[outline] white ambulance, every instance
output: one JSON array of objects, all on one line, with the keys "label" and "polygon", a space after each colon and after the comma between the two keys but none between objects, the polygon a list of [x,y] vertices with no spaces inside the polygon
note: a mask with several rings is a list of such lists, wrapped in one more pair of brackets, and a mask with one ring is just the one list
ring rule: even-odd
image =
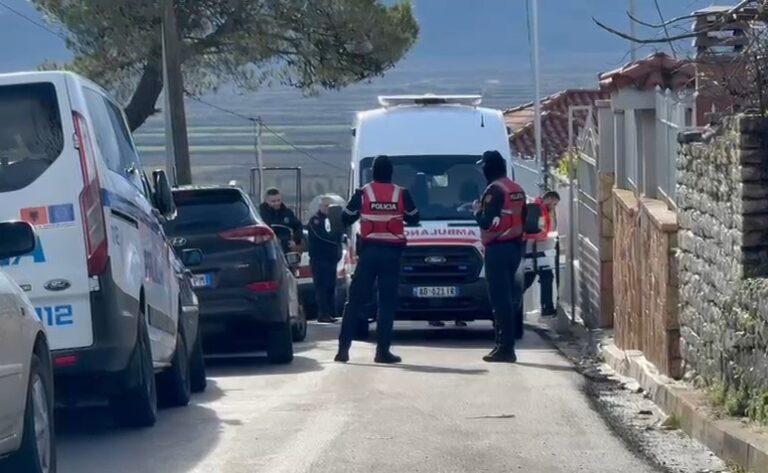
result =
[{"label": "white ambulance", "polygon": [[158,219],[174,217],[175,211],[168,181],[162,171],[154,174],[154,191],[148,182],[121,109],[100,87],[74,74],[60,72],[0,74],[0,219],[20,219],[33,224],[39,237],[35,250],[30,254],[0,261],[0,266],[26,290],[48,332],[56,378],[57,398],[61,401],[74,401],[85,392],[108,397],[117,420],[125,426],[147,426],[155,423],[158,396],[168,405],[185,405],[189,402],[191,360],[196,339],[186,339],[181,316],[179,282],[173,264],[173,255]]},{"label": "white ambulance", "polygon": [[[419,96],[379,96],[380,108],[357,113],[353,132],[353,148],[349,181],[350,189],[360,188],[372,179],[372,161],[378,155],[388,155],[394,167],[393,182],[408,188],[421,215],[421,224],[406,229],[408,243],[403,255],[401,280],[396,320],[461,320],[492,319],[483,265],[483,247],[480,240],[480,230],[475,220],[472,205],[481,195],[487,184],[478,162],[485,151],[498,150],[509,164],[508,175],[514,176],[506,126],[501,111],[480,107],[481,96],[423,95]],[[554,244],[545,252],[530,253],[524,265],[528,271],[534,270],[533,257],[539,257],[535,267],[554,266]],[[359,222],[350,233],[355,239],[359,232]]]}]

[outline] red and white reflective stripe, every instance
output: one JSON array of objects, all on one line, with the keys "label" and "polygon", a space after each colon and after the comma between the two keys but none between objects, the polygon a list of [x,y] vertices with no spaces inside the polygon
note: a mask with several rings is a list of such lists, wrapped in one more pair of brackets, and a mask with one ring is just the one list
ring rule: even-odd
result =
[{"label": "red and white reflective stripe", "polygon": [[[400,199],[400,195],[402,191],[402,188],[394,184],[393,189],[393,193],[390,202],[393,203],[399,203]],[[372,186],[367,184],[364,189],[370,202],[377,202],[376,196]]]},{"label": "red and white reflective stripe", "polygon": [[396,185],[394,185],[393,193],[392,198],[392,203],[399,203],[400,199],[400,193],[401,195],[402,188]]},{"label": "red and white reflective stripe", "polygon": [[365,186],[364,187],[364,191],[365,191],[370,202],[375,202],[376,198],[375,194],[371,185],[367,185]]},{"label": "red and white reflective stripe", "polygon": [[406,239],[403,235],[402,237],[389,233],[373,232],[375,233],[370,233],[365,237],[368,239],[386,239],[394,241],[402,241]]},{"label": "red and white reflective stripe", "polygon": [[364,214],[361,218],[362,220],[367,221],[388,222],[390,221],[403,220],[403,215],[368,215]]}]

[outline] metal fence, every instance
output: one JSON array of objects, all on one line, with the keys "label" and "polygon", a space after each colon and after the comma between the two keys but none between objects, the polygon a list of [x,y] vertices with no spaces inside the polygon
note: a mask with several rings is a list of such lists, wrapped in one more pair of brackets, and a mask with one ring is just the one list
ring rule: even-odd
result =
[{"label": "metal fence", "polygon": [[677,138],[678,134],[685,129],[692,126],[693,106],[691,94],[681,94],[666,90],[656,89],[656,145],[655,166],[658,197],[664,198],[674,207],[676,180],[676,162],[679,149]]}]

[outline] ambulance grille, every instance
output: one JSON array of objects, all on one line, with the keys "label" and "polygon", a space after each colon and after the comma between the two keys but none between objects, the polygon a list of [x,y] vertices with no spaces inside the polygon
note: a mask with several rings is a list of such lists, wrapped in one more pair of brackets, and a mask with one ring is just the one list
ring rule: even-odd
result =
[{"label": "ambulance grille", "polygon": [[478,250],[470,246],[408,246],[404,251],[402,261],[401,282],[406,284],[425,285],[465,284],[475,282],[478,278],[482,268],[482,258]]}]

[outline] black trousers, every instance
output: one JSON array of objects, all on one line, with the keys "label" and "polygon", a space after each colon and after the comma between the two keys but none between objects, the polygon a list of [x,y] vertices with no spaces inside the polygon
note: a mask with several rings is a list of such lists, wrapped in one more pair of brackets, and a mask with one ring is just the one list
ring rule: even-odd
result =
[{"label": "black trousers", "polygon": [[525,248],[523,242],[510,242],[489,245],[485,252],[485,264],[486,278],[496,326],[496,347],[501,350],[508,351],[513,350],[517,331],[522,329],[523,277],[520,267]]},{"label": "black trousers", "polygon": [[345,306],[341,330],[339,338],[339,350],[346,350],[350,348],[354,336],[356,324],[361,320],[367,318],[367,314],[363,310],[369,302],[376,286],[378,290],[377,347],[377,353],[385,353],[390,350],[395,311],[397,306],[400,269],[403,248],[399,246],[370,245],[363,247],[350,286],[348,299]]},{"label": "black trousers", "polygon": [[321,317],[333,317],[336,313],[336,294],[337,272],[337,263],[330,260],[311,259],[311,267],[315,292],[315,296],[318,309],[318,315]]},{"label": "black trousers", "polygon": [[539,277],[540,291],[540,300],[541,308],[554,310],[553,291],[554,272],[550,269],[545,269],[543,270],[539,270],[538,273],[532,272],[525,274],[525,279],[524,290],[526,290],[532,286],[537,276]]}]

